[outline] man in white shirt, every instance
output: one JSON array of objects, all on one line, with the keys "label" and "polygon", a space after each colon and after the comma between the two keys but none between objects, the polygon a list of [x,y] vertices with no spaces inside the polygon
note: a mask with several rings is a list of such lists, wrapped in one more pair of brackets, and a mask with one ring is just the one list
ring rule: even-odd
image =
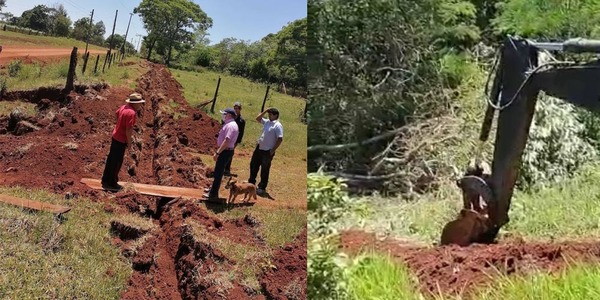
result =
[{"label": "man in white shirt", "polygon": [[[257,194],[265,194],[269,178],[269,174],[272,160],[278,147],[281,145],[283,138],[283,127],[279,120],[279,111],[275,108],[268,108],[256,117],[256,121],[263,125],[263,129],[261,135],[257,141],[257,145],[253,153],[250,164],[250,177],[248,181],[253,184],[256,184],[256,178],[260,168],[261,173],[261,180],[257,187]],[[268,113],[268,119],[262,117]]]}]

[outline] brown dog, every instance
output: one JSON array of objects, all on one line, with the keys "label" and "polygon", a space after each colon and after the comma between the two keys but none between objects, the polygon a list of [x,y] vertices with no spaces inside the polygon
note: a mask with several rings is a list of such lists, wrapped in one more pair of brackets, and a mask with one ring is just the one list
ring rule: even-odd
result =
[{"label": "brown dog", "polygon": [[230,189],[230,194],[228,199],[226,203],[233,203],[239,194],[244,194],[244,202],[248,202],[252,198],[257,199],[257,189],[255,185],[251,183],[245,182],[238,183],[234,178],[234,180],[230,177],[225,187],[226,189]]},{"label": "brown dog", "polygon": [[446,224],[443,229],[441,239],[441,245],[455,244],[463,247],[477,241],[478,237],[489,229],[490,223],[487,212],[487,205],[480,200],[479,204],[483,211],[481,212],[474,210],[472,204],[470,209],[462,209],[457,219]]}]

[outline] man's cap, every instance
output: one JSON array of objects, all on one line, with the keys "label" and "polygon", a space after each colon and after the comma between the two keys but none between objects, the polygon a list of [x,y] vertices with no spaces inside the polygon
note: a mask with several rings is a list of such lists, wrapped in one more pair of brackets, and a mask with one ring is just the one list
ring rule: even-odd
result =
[{"label": "man's cap", "polygon": [[235,102],[233,106],[235,109],[235,107],[239,107],[241,110],[242,106],[240,102]]},{"label": "man's cap", "polygon": [[134,103],[132,104],[139,103],[145,103],[145,101],[146,100],[142,99],[142,95],[138,93],[134,93],[130,94],[128,99],[124,100],[128,103]]},{"label": "man's cap", "polygon": [[279,115],[279,111],[275,108],[272,108],[268,110],[268,114],[269,113],[276,115]]},{"label": "man's cap", "polygon": [[232,115],[234,117],[238,116],[237,115],[234,109],[232,108],[227,108],[221,111],[219,112],[223,114],[225,113],[228,113]]}]

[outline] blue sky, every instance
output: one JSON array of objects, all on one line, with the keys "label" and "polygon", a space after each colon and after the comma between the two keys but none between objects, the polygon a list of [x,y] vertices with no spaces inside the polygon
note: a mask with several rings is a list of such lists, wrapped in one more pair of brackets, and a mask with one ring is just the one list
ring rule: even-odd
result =
[{"label": "blue sky", "polygon": [[[243,40],[256,41],[268,34],[277,32],[289,22],[306,17],[307,13],[307,0],[194,0],[213,20],[213,27],[208,31],[211,44],[217,43],[224,38],[231,37]],[[6,7],[2,8],[2,12],[9,12],[19,17],[23,11],[30,9],[39,4],[50,6],[58,3],[63,4],[73,22],[82,17],[90,15],[92,9],[94,9],[94,23],[102,20],[106,27],[106,36],[110,35],[115,15],[115,10],[118,10],[117,23],[115,33],[124,35],[126,31],[129,15],[140,2],[139,0],[130,1],[125,0],[6,0]],[[142,20],[135,14],[132,18],[127,40],[131,42],[134,38],[134,45],[137,45],[138,35],[145,35]]]}]

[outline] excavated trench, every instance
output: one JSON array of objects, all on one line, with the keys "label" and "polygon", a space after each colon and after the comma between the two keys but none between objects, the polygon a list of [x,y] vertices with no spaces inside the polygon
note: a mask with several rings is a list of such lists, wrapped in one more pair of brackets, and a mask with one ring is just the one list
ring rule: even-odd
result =
[{"label": "excavated trench", "polygon": [[[74,197],[85,195],[96,201],[104,202],[105,210],[116,214],[131,213],[150,219],[157,226],[149,231],[130,231],[122,224],[111,224],[114,231],[113,241],[131,261],[133,272],[122,295],[122,299],[265,299],[289,299],[305,297],[306,275],[306,234],[283,248],[274,251],[272,260],[278,269],[255,273],[255,285],[243,281],[241,264],[260,264],[258,260],[231,257],[232,247],[221,249],[224,244],[270,251],[258,233],[257,226],[248,215],[236,220],[223,221],[208,212],[195,201],[150,197],[125,190],[115,194],[90,189],[77,182],[82,178],[100,178],[108,152],[111,131],[114,124],[114,113],[132,91],[125,88],[76,90],[67,96],[67,101],[45,101],[47,94],[28,96],[39,108],[38,115],[23,120],[34,127],[18,134],[9,129],[10,117],[0,118],[0,141],[0,172],[9,176],[0,176],[0,184],[50,189]],[[132,182],[194,188],[208,187],[211,181],[205,176],[209,167],[197,155],[213,152],[220,123],[188,105],[181,92],[181,86],[163,65],[149,64],[150,70],[139,78],[136,89],[147,101],[137,119],[133,149],[126,155],[119,180]],[[304,288],[297,288],[299,278],[304,281]]]}]

